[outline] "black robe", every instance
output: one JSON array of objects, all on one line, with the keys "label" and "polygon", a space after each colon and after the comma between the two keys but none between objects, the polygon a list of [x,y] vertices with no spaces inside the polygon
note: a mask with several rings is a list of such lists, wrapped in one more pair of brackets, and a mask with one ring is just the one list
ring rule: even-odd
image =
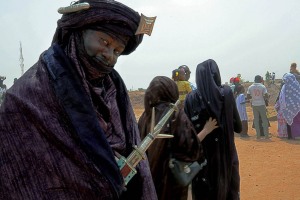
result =
[{"label": "black robe", "polygon": [[193,181],[192,188],[193,198],[197,200],[203,199],[220,200],[226,200],[239,199],[240,182],[239,171],[239,164],[238,157],[234,141],[234,131],[239,133],[242,129],[241,123],[232,91],[230,87],[221,85],[221,79],[218,67],[213,60],[208,60],[198,65],[196,71],[196,77],[197,89],[186,96],[185,111],[193,123],[197,131],[198,132],[202,130],[207,120],[211,117],[217,119],[219,128],[217,128],[207,135],[201,143],[202,143],[204,154],[209,164],[201,171]]},{"label": "black robe", "polygon": [[[154,141],[148,150],[147,153],[149,159],[150,167],[158,197],[159,200],[186,200],[188,195],[188,186],[183,187],[176,183],[176,181],[170,171],[169,162],[171,154],[174,157],[180,160],[189,162],[197,160],[202,154],[201,149],[201,145],[197,137],[196,131],[184,112],[183,109],[178,109],[170,118],[162,130],[161,133],[174,135],[174,138],[170,139],[155,139]],[[144,103],[145,103],[145,110],[140,118],[138,123],[141,134],[141,138],[145,138],[150,131],[151,123],[151,113],[153,106],[155,109],[155,124],[159,121],[169,109],[170,103],[175,103],[179,96],[178,93],[178,89],[176,83],[168,77],[158,76],[153,79],[146,91]]]}]

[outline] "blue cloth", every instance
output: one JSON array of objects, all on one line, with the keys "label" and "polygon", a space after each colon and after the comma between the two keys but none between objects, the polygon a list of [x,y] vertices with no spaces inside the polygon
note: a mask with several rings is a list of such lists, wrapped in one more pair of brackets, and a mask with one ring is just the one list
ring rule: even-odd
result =
[{"label": "blue cloth", "polygon": [[192,90],[196,90],[197,88],[197,87],[195,83],[189,82],[190,84],[190,88],[191,86]]},{"label": "blue cloth", "polygon": [[288,124],[291,125],[293,122],[294,117],[300,112],[300,85],[296,78],[293,74],[289,73],[288,73],[283,76],[284,86],[283,88],[282,86],[282,90],[284,90],[283,94],[285,95],[284,97],[279,99],[283,102],[280,102],[282,107],[283,115]]}]

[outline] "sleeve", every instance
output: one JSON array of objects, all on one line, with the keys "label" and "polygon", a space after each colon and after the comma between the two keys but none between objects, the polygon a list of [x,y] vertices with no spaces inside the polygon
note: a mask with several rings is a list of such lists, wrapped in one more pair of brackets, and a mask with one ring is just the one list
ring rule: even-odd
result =
[{"label": "sleeve", "polygon": [[240,104],[245,104],[246,100],[245,95],[243,94],[241,95]]},{"label": "sleeve", "polygon": [[263,90],[263,94],[266,94],[267,93],[267,89],[264,85]]}]

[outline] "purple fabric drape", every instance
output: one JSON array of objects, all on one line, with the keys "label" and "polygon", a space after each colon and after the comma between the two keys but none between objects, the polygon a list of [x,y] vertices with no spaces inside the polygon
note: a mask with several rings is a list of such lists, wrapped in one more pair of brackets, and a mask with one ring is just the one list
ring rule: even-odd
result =
[{"label": "purple fabric drape", "polygon": [[[128,186],[128,192],[122,193],[123,186],[121,177],[111,149],[107,147],[108,143],[102,140],[105,136],[99,126],[98,121],[91,105],[91,98],[82,85],[82,80],[69,71],[57,66],[62,65],[67,66],[68,59],[61,50],[57,47],[48,50],[43,54],[38,63],[28,70],[8,91],[5,99],[0,109],[0,140],[1,144],[0,155],[1,164],[0,169],[1,180],[0,199],[129,199],[156,199],[156,195],[147,161],[141,162],[137,167],[138,173]],[[110,75],[118,91],[117,98],[126,137],[131,139],[127,143],[130,147],[126,146],[125,152],[132,148],[132,145],[140,142],[138,129],[125,85],[115,71]],[[54,64],[57,71],[49,69],[49,62]],[[58,89],[62,95],[57,96]]]}]

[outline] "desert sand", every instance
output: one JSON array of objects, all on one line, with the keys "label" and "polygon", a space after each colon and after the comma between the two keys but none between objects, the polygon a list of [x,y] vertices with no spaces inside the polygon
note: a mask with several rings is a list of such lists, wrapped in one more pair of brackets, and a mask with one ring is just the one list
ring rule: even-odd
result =
[{"label": "desert sand", "polygon": [[[236,133],[235,141],[239,157],[240,165],[241,189],[241,200],[300,200],[300,140],[295,140],[281,139],[277,137],[277,128],[276,113],[273,105],[268,106],[268,110],[270,118],[270,124],[269,133],[273,136],[269,140],[263,139],[257,140],[255,134],[255,129],[252,128],[253,116],[251,107],[247,104],[247,111],[249,119],[249,134],[251,137],[245,139],[240,137]],[[132,102],[137,119],[138,119],[143,111],[143,92],[130,92],[130,98]]]}]

